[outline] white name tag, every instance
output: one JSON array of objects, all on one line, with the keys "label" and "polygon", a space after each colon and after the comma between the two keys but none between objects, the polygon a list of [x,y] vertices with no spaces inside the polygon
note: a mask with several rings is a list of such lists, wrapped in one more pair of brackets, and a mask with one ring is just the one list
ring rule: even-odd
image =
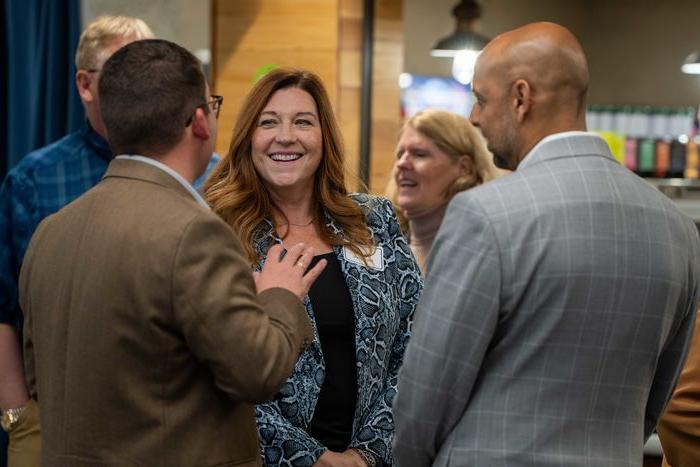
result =
[{"label": "white name tag", "polygon": [[346,261],[365,267],[368,267],[374,270],[383,271],[385,267],[383,253],[381,246],[377,246],[372,254],[366,258],[366,265],[365,263],[365,259],[359,256],[345,245],[343,248],[343,255]]}]

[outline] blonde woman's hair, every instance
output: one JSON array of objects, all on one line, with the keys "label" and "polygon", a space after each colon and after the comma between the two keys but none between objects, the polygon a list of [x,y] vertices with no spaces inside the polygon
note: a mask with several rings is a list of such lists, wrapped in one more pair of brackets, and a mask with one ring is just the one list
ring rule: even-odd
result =
[{"label": "blonde woman's hair", "polygon": [[[346,246],[361,257],[367,257],[373,247],[373,241],[364,212],[348,195],[342,138],[327,92],[318,76],[306,70],[291,68],[278,68],[265,75],[254,85],[241,106],[233,131],[233,136],[229,150],[212,171],[204,186],[205,197],[215,213],[231,226],[241,239],[248,258],[253,266],[260,259],[253,245],[256,233],[265,219],[272,219],[273,210],[283,214],[275,205],[253,164],[251,152],[252,137],[258,123],[259,116],[274,93],[280,89],[297,88],[306,91],[314,100],[317,107],[322,135],[323,151],[321,162],[314,176],[313,195],[316,210],[314,218],[318,224],[321,238],[329,244]],[[331,216],[342,230],[342,237],[334,235],[323,220],[323,209]]]},{"label": "blonde woman's hair", "polygon": [[131,38],[135,40],[150,39],[155,36],[146,23],[140,19],[126,16],[100,16],[88,25],[81,35],[75,57],[76,68],[86,70],[99,69],[107,58],[107,48],[115,39],[126,38]]},{"label": "blonde woman's hair", "polygon": [[[477,128],[471,124],[467,118],[451,112],[437,109],[427,109],[417,113],[405,122],[402,131],[409,127],[433,141],[440,150],[457,162],[463,155],[471,158],[473,170],[469,175],[459,177],[449,186],[445,188],[445,200],[451,199],[455,194],[494,179],[500,175],[493,161],[493,157],[486,145],[486,141]],[[407,222],[402,211],[396,203],[397,195],[397,187],[392,173],[385,193],[393,202],[403,227],[407,232]]]}]

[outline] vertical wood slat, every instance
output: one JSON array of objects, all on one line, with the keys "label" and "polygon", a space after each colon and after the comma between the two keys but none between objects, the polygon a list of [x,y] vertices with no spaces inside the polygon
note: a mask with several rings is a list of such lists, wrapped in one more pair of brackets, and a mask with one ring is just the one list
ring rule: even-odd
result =
[{"label": "vertical wood slat", "polygon": [[351,189],[356,190],[358,177],[360,124],[359,120],[360,110],[361,75],[362,23],[362,0],[340,0],[339,17],[338,77],[338,101],[337,114],[344,138],[346,158],[346,170]]},{"label": "vertical wood slat", "polygon": [[374,68],[372,142],[370,181],[371,192],[383,193],[390,176],[394,160],[394,152],[401,124],[400,111],[400,89],[398,84],[399,76],[403,69],[403,47],[402,0],[375,0],[375,23]]}]

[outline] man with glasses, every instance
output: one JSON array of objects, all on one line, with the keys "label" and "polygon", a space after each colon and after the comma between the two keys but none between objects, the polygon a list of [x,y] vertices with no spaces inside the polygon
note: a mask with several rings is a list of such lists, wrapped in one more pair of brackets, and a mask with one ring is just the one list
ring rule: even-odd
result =
[{"label": "man with glasses", "polygon": [[126,17],[100,17],[90,24],[81,35],[76,56],[76,84],[87,118],[82,128],[54,143],[30,153],[9,172],[0,192],[0,409],[2,413],[2,428],[9,433],[8,463],[10,467],[39,465],[39,427],[36,407],[29,402],[24,381],[16,327],[21,327],[21,314],[17,304],[17,277],[30,237],[41,220],[75,199],[97,183],[103,175],[112,157],[106,138],[106,131],[100,114],[97,87],[102,65],[120,47],[133,41],[153,37],[153,33],[142,20]]},{"label": "man with glasses", "polygon": [[[210,95],[210,100],[206,104],[202,104],[198,107],[204,107],[205,105],[209,105],[216,118],[218,119],[220,111],[221,106],[223,102],[223,96],[217,95]],[[186,126],[190,124],[192,120],[192,116],[190,116],[187,121]]]},{"label": "man with glasses", "polygon": [[[107,135],[100,111],[97,88],[103,64],[114,52],[130,42],[154,37],[150,28],[140,19],[121,16],[103,16],[90,23],[82,33],[76,54],[76,85],[86,113],[86,120],[80,129],[56,142],[28,154],[7,176],[0,193],[0,295],[0,388],[0,407],[3,429],[12,434],[8,451],[9,465],[36,465],[30,459],[38,459],[39,431],[35,406],[24,407],[28,400],[22,374],[22,364],[15,327],[21,320],[17,302],[17,278],[27,244],[36,227],[42,219],[58,210],[84,193],[102,178],[113,156],[106,139]],[[219,159],[214,155],[205,175],[196,181],[194,187],[200,188],[209,171]],[[222,99],[217,96],[217,100],[211,104],[217,115]]]},{"label": "man with glasses", "polygon": [[31,241],[20,273],[19,298],[25,318],[25,365],[31,398],[41,400],[42,465],[65,467],[94,465],[197,466],[261,464],[252,404],[273,397],[288,377],[301,351],[312,339],[313,333],[301,300],[325,264],[306,270],[315,252],[303,245],[291,245],[283,257],[281,245],[273,247],[260,274],[254,280],[240,241],[228,225],[212,212],[192,184],[208,167],[217,131],[216,115],[222,98],[210,95],[198,60],[183,48],[169,41],[151,39],[133,42],[120,49],[104,65],[99,85],[101,111],[115,155],[102,181],[70,205],[42,221]]}]

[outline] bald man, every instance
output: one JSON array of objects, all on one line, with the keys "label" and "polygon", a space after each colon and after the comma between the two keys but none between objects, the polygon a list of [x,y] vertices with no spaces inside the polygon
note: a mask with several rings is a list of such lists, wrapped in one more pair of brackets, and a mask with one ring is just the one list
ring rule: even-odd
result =
[{"label": "bald man", "polygon": [[659,192],[615,161],[604,141],[585,131],[585,98],[588,85],[587,63],[581,47],[569,30],[551,23],[535,23],[498,36],[485,48],[476,65],[473,87],[477,101],[470,119],[481,128],[500,166],[516,172],[453,197],[428,261],[427,280],[400,376],[394,409],[396,428],[394,453],[398,466],[641,466],[644,445],[671,394],[692,333],[699,286],[700,243],[695,225]]}]

